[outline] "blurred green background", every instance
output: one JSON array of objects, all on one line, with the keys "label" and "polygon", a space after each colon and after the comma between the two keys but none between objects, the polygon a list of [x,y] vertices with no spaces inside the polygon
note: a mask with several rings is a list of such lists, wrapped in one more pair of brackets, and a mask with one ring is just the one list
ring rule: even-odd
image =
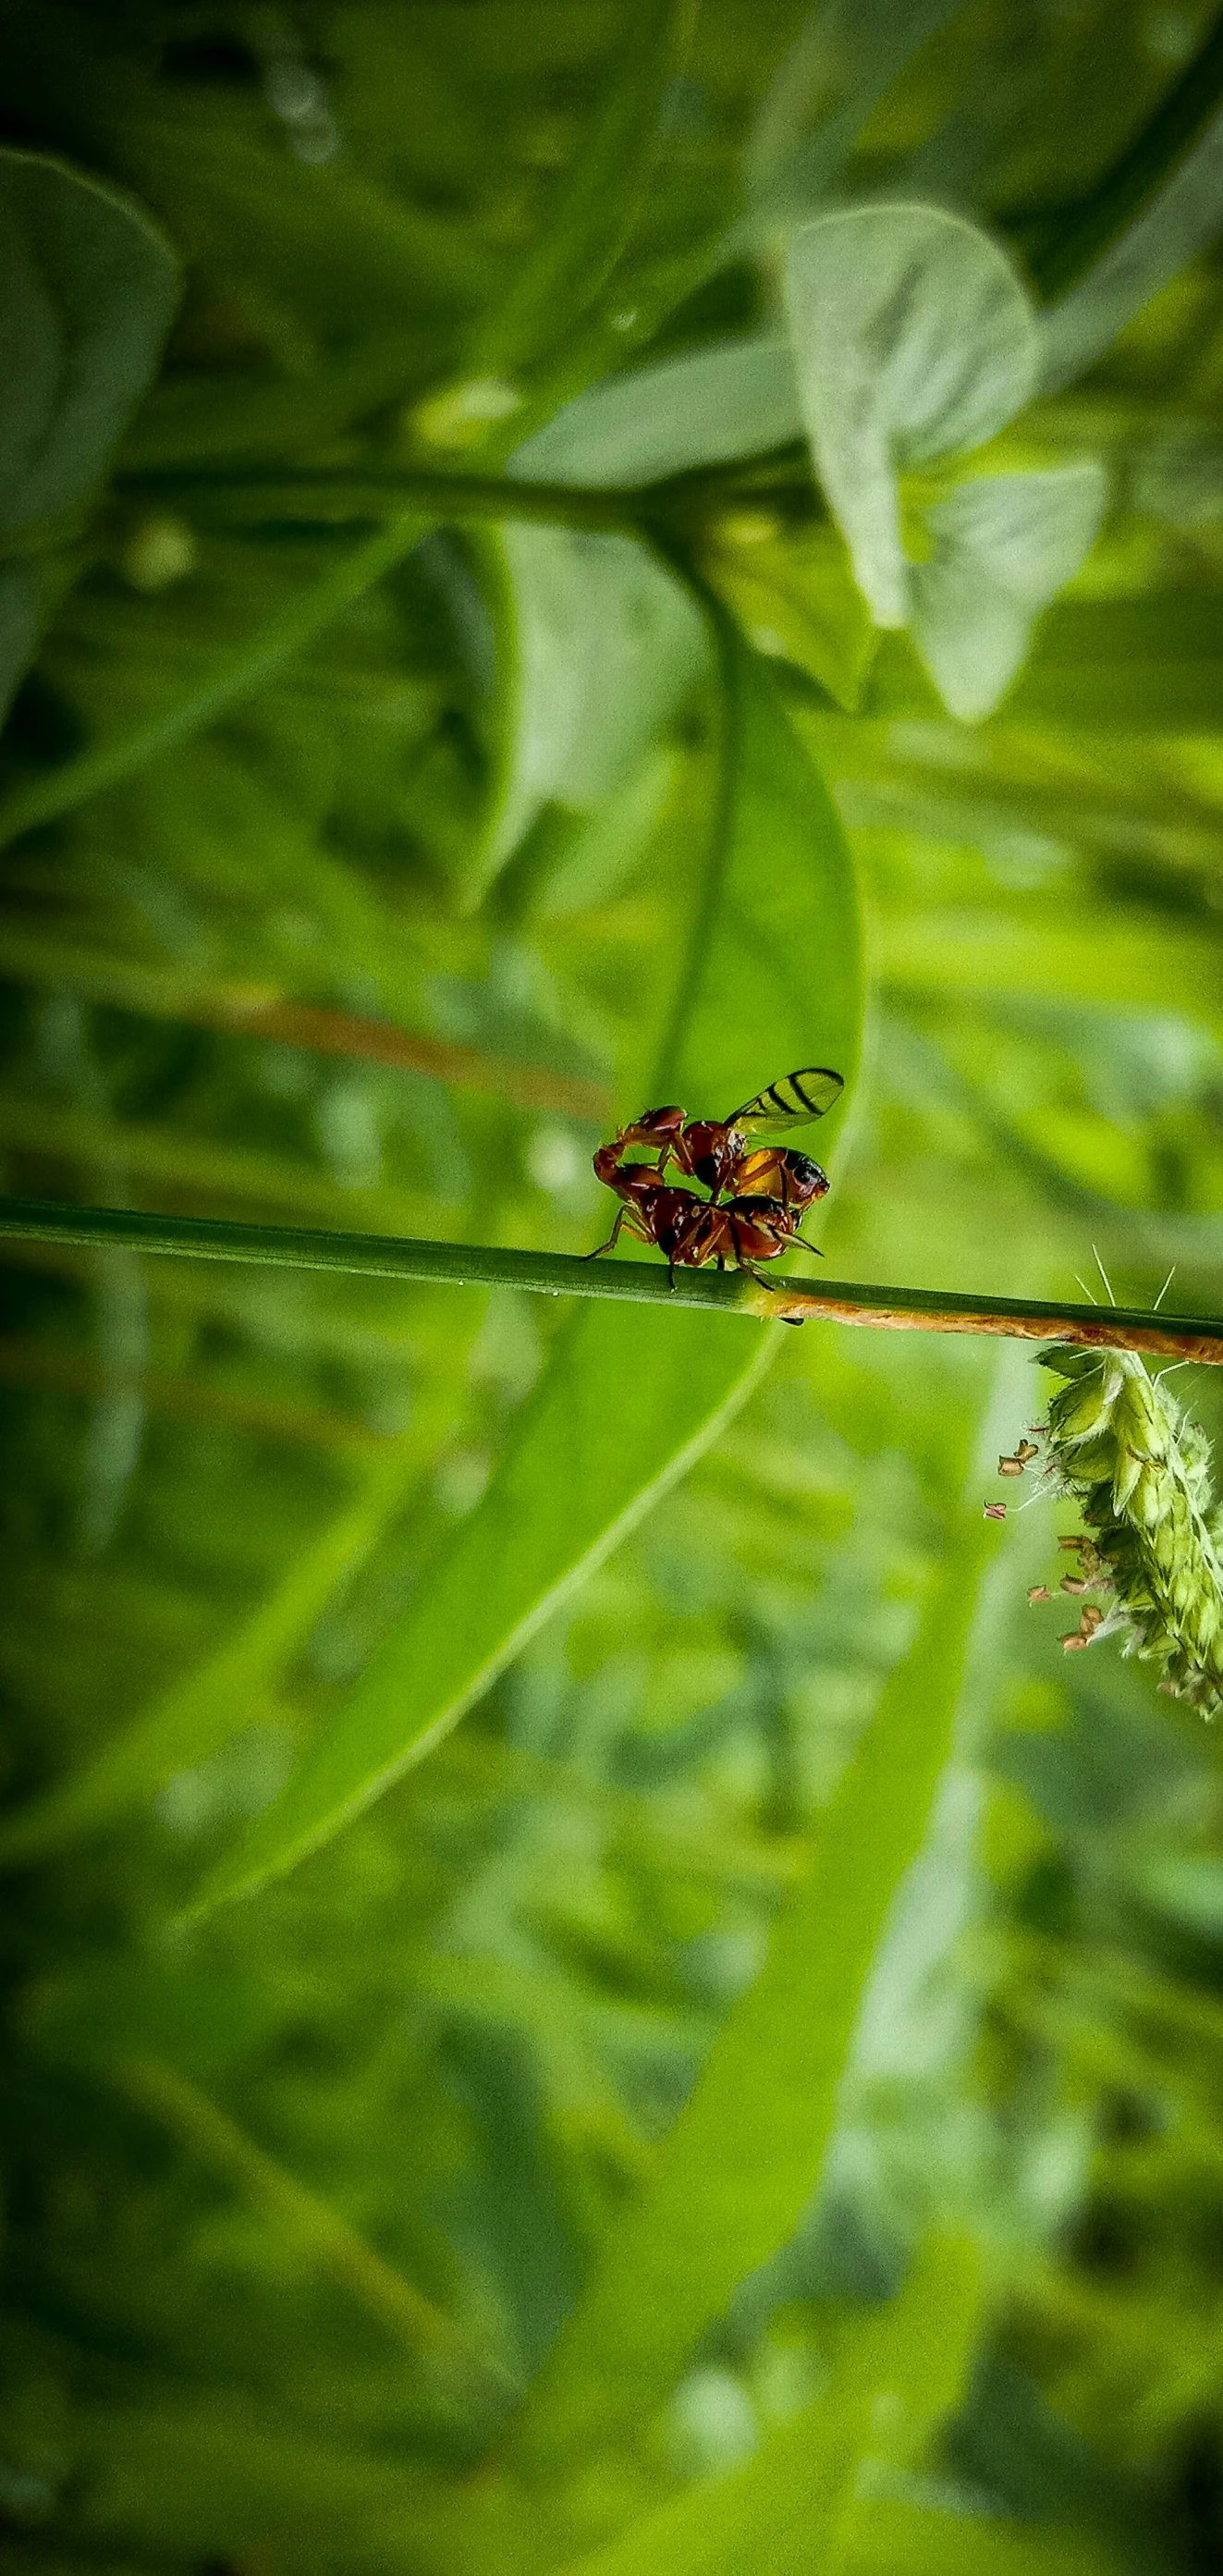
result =
[{"label": "blurred green background", "polygon": [[[1063,1659],[1055,1609],[1026,1606],[1069,1519],[1048,1499],[983,1540],[996,1466],[1044,1401],[1022,1346],[810,1329],[586,1308],[580,1330],[549,1299],[12,1244],[3,1246],[5,2301],[0,2332],[0,2534],[14,2571],[516,2576],[523,2570],[981,2569],[985,2576],[1201,2576],[1223,2564],[1223,1826],[1216,1735],[1109,1644]],[[10,1194],[579,1253],[608,1228],[590,1152],[671,1067],[692,1112],[722,1112],[794,1062],[853,1062],[857,1023],[850,852],[863,908],[867,995],[861,1062],[815,1234],[835,1277],[1063,1301],[1103,1263],[1120,1302],[1215,1314],[1223,1281],[1223,209],[1223,48],[1208,7],[1127,0],[629,5],[627,0],[10,1],[0,24],[4,144],[57,159],[143,208],[185,274],[159,377],[140,405],[141,361],[82,489],[7,516],[0,635],[16,692],[0,752],[0,1153]],[[1011,471],[1095,459],[1109,471],[1105,527],[988,722],[956,722],[905,634],[874,635],[798,439],[708,445],[636,534],[557,536],[488,493],[517,445],[614,372],[777,327],[779,243],[797,216],[868,200],[958,209],[1002,241],[1043,309],[1131,231],[1134,307],[997,442]],[[826,1922],[767,2038],[737,2015],[882,1699],[881,1727],[942,1729],[931,1827],[856,1987]],[[448,1653],[464,1723],[292,1871],[198,1918],[194,1898],[350,1708],[377,1728]],[[578,1584],[537,1536],[565,1452],[537,1429],[565,1369],[608,1434]],[[713,2144],[671,2127],[721,2031],[726,2084],[763,2140],[760,2208],[729,2224]],[[630,2229],[661,2174],[689,2219],[687,2344]],[[865,1850],[924,1822],[902,1762],[849,1798]],[[606,2422],[591,2279],[619,2284]],[[804,2070],[860,1993],[817,2064],[834,2133],[804,2140]],[[1222,1393],[1201,1370],[1175,1385],[1216,1437]],[[497,1467],[516,1436],[528,1461],[507,1516]],[[383,578],[351,569],[401,510]],[[475,478],[486,499],[449,514],[437,477]],[[729,609],[719,652],[690,581]]]}]

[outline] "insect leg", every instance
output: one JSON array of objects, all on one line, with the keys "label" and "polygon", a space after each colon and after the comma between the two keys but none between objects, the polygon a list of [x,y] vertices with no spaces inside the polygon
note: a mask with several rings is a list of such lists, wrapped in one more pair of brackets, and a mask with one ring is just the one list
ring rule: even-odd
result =
[{"label": "insect leg", "polygon": [[622,1206],[617,1215],[612,1233],[604,1244],[580,1258],[587,1261],[600,1257],[614,1248],[618,1240],[622,1228],[630,1212],[627,1207]]},{"label": "insect leg", "polygon": [[[732,1217],[729,1222],[738,1267],[760,1287],[771,1293],[779,1294],[783,1292],[785,1282],[776,1282],[762,1275],[745,1255],[743,1250],[738,1222]],[[804,1322],[802,1317],[783,1316],[777,1319],[799,1326]]]}]

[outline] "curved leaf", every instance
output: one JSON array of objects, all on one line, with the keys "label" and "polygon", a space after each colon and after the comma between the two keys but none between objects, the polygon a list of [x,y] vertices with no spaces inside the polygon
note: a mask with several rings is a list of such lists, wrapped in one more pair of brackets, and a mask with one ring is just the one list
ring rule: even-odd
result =
[{"label": "curved leaf", "polygon": [[[131,201],[43,155],[3,148],[0,167],[0,540],[63,519],[91,496],[115,443],[150,381],[181,289],[178,265],[168,242]],[[66,577],[63,563],[43,558],[13,561],[0,568],[0,721]]]},{"label": "curved leaf", "polygon": [[[251,1889],[313,1850],[431,1748],[547,1618],[705,1448],[769,1360],[768,1336],[754,1347],[736,1318],[598,1309],[586,1310],[566,1328],[492,1482],[293,1779],[203,1891],[204,1905]],[[727,1109],[792,1062],[828,1058],[853,1075],[862,1013],[859,934],[851,862],[831,801],[782,713],[765,669],[719,619],[726,684],[724,791],[689,949],[678,976],[673,1023],[657,1088]]]},{"label": "curved leaf", "polygon": [[896,628],[908,619],[908,585],[901,535],[895,464],[968,451],[992,437],[1023,406],[1034,388],[1039,351],[1036,320],[1025,291],[1004,253],[983,233],[961,218],[924,205],[861,207],[821,218],[794,233],[785,262],[785,294],[807,432],[829,504],[851,547],[857,578],[878,625]]},{"label": "curved leaf", "polygon": [[544,526],[510,525],[488,544],[504,577],[503,682],[497,694],[504,739],[493,811],[472,858],[464,890],[468,902],[478,900],[548,802],[586,812],[623,787],[707,663],[704,623],[689,595],[644,545],[627,536],[591,534]]},{"label": "curved leaf", "polygon": [[934,540],[933,557],[910,568],[911,624],[915,642],[951,713],[967,721],[983,718],[997,705],[1023,661],[1035,618],[1078,569],[1098,533],[1107,498],[1107,478],[1101,465],[1086,461],[1045,471],[980,478],[966,483],[926,513],[926,524]]}]

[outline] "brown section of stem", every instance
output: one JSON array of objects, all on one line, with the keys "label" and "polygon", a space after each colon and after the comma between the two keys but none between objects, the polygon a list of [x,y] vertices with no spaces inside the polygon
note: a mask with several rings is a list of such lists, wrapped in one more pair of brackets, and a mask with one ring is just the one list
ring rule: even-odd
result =
[{"label": "brown section of stem", "polygon": [[1201,1327],[1136,1315],[1122,1308],[1090,1312],[1041,1304],[1027,1311],[1011,1305],[992,1307],[987,1299],[970,1305],[928,1305],[901,1289],[889,1294],[887,1302],[865,1302],[836,1287],[809,1290],[787,1282],[776,1290],[749,1290],[742,1301],[748,1311],[763,1318],[783,1318],[789,1321],[829,1320],[852,1326],[1064,1342],[1085,1348],[1118,1349],[1209,1364],[1223,1364],[1223,1325]]}]

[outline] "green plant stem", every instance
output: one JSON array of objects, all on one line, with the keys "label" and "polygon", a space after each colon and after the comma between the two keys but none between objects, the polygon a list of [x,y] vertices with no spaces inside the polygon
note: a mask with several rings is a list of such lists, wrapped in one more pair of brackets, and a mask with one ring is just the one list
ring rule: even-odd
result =
[{"label": "green plant stem", "polygon": [[672,1283],[662,1265],[592,1261],[581,1257],[316,1230],[9,1199],[0,1201],[0,1239],[91,1247],[103,1244],[162,1254],[394,1278],[432,1284],[509,1286],[539,1294],[599,1297],[742,1313],[758,1320],[829,1320],[881,1329],[908,1329],[1066,1342],[1089,1348],[1117,1348],[1208,1363],[1223,1363],[1223,1320],[1155,1316],[1118,1307],[1106,1309],[829,1281],[813,1285],[789,1276],[767,1286],[748,1273],[677,1272]]},{"label": "green plant stem", "polygon": [[652,492],[523,481],[501,474],[480,477],[409,466],[276,467],[238,464],[213,467],[152,469],[119,478],[116,488],[127,499],[174,501],[193,513],[213,500],[224,505],[226,514],[285,519],[360,513],[379,517],[410,507],[429,517],[457,520],[512,519],[612,532],[635,528],[647,512]]},{"label": "green plant stem", "polygon": [[1199,136],[1223,100],[1223,16],[1221,12],[1199,50],[1145,126],[1087,202],[1070,217],[1044,251],[1029,261],[1034,280],[1043,298],[1052,299],[1068,291],[1126,229]]},{"label": "green plant stem", "polygon": [[632,533],[650,531],[698,507],[703,514],[767,490],[801,491],[817,507],[806,450],[794,443],[768,456],[705,467],[646,485],[606,487],[518,480],[511,474],[479,476],[414,466],[276,467],[244,463],[145,469],[119,477],[115,488],[125,499],[178,504],[192,515],[253,522],[365,514],[378,516],[410,506],[446,522],[509,520],[568,526],[579,530]]}]

